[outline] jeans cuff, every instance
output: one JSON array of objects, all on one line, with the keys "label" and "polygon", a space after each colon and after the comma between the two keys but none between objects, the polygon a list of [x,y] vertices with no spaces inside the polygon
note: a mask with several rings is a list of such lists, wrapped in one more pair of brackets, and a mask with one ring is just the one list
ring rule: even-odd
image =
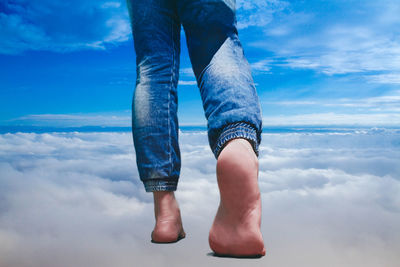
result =
[{"label": "jeans cuff", "polygon": [[155,179],[150,179],[150,180],[143,181],[143,182],[146,192],[163,191],[176,191],[177,189],[178,180]]},{"label": "jeans cuff", "polygon": [[224,127],[221,133],[213,150],[214,155],[217,160],[222,150],[227,143],[229,141],[233,139],[239,138],[243,138],[248,140],[251,144],[254,151],[257,156],[259,156],[258,146],[259,146],[257,139],[257,133],[255,128],[246,122],[239,122],[233,123],[228,125]]}]

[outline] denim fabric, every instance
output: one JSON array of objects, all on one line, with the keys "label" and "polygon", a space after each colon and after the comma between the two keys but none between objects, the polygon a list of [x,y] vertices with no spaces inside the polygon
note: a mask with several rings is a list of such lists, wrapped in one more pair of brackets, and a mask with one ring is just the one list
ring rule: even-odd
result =
[{"label": "denim fabric", "polygon": [[132,104],[132,130],[137,162],[140,178],[144,184],[146,191],[172,191],[176,190],[181,168],[180,150],[178,145],[177,90],[179,75],[180,33],[182,24],[185,32],[190,59],[200,92],[207,121],[209,143],[216,160],[227,141],[236,138],[245,138],[250,142],[257,156],[261,140],[262,122],[260,105],[248,62],[245,57],[237,32],[234,0],[127,0],[130,16],[136,54],[137,78]]}]

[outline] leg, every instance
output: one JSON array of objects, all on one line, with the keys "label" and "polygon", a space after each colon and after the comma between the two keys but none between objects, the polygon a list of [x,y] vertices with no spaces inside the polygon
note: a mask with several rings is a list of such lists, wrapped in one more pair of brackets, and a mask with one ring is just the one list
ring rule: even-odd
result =
[{"label": "leg", "polygon": [[200,90],[206,117],[208,122],[208,134],[210,146],[217,160],[217,176],[221,199],[220,205],[209,236],[210,247],[215,253],[233,256],[249,256],[264,255],[265,251],[260,229],[261,215],[261,201],[258,183],[258,146],[261,141],[261,131],[262,127],[261,112],[259,101],[251,74],[250,67],[246,59],[238,37],[235,14],[235,0],[179,0],[178,10],[180,18],[185,30],[190,57]]},{"label": "leg", "polygon": [[178,10],[180,18],[185,30],[189,54],[200,91],[206,118],[208,122],[208,134],[210,146],[216,158],[217,158],[225,143],[231,139],[241,137],[248,139],[251,143],[257,155],[258,153],[258,146],[261,141],[262,122],[261,115],[261,108],[249,65],[244,55],[243,49],[239,40],[236,26],[235,7],[235,0],[178,0]]},{"label": "leg", "polygon": [[137,73],[137,80],[132,105],[132,130],[137,162],[140,178],[144,184],[146,192],[154,192],[156,225],[152,237],[154,242],[169,242],[184,236],[178,206],[172,192],[176,190],[181,166],[178,139],[177,96],[177,87],[179,72],[180,34],[180,23],[177,17],[172,1],[160,0],[143,1],[139,0],[127,0],[130,15],[136,53]]}]

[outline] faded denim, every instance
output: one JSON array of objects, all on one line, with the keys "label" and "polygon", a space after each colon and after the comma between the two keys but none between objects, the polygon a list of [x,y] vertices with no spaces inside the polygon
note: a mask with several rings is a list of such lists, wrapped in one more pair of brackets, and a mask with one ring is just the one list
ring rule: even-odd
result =
[{"label": "faded denim", "polygon": [[186,36],[190,59],[201,95],[206,118],[208,123],[208,138],[210,147],[216,159],[226,143],[233,138],[245,138],[250,142],[257,156],[261,138],[262,124],[261,109],[249,64],[244,55],[237,31],[234,0],[127,0],[136,51],[137,77],[132,106],[132,131],[139,174],[147,192],[158,191],[176,191],[181,167],[181,156],[178,142],[177,91],[179,72],[180,38],[181,24],[183,26]]}]

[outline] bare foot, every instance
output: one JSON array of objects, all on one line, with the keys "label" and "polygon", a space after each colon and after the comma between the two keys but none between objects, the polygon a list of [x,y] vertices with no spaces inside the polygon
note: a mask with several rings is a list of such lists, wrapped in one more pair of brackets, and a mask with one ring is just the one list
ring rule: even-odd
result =
[{"label": "bare foot", "polygon": [[211,249],[218,255],[222,256],[245,257],[265,256],[265,248],[260,228],[261,222],[261,198],[258,183],[258,160],[250,144],[247,140],[239,138],[229,141],[220,154],[217,163],[217,179],[220,192],[220,204],[215,218],[209,234],[209,244]]},{"label": "bare foot", "polygon": [[185,237],[185,233],[182,226],[182,222],[179,207],[174,195],[174,192],[166,191],[162,191],[158,192],[153,192],[154,202],[154,208],[156,223],[153,231],[151,237],[153,243],[172,243],[176,242]]}]

